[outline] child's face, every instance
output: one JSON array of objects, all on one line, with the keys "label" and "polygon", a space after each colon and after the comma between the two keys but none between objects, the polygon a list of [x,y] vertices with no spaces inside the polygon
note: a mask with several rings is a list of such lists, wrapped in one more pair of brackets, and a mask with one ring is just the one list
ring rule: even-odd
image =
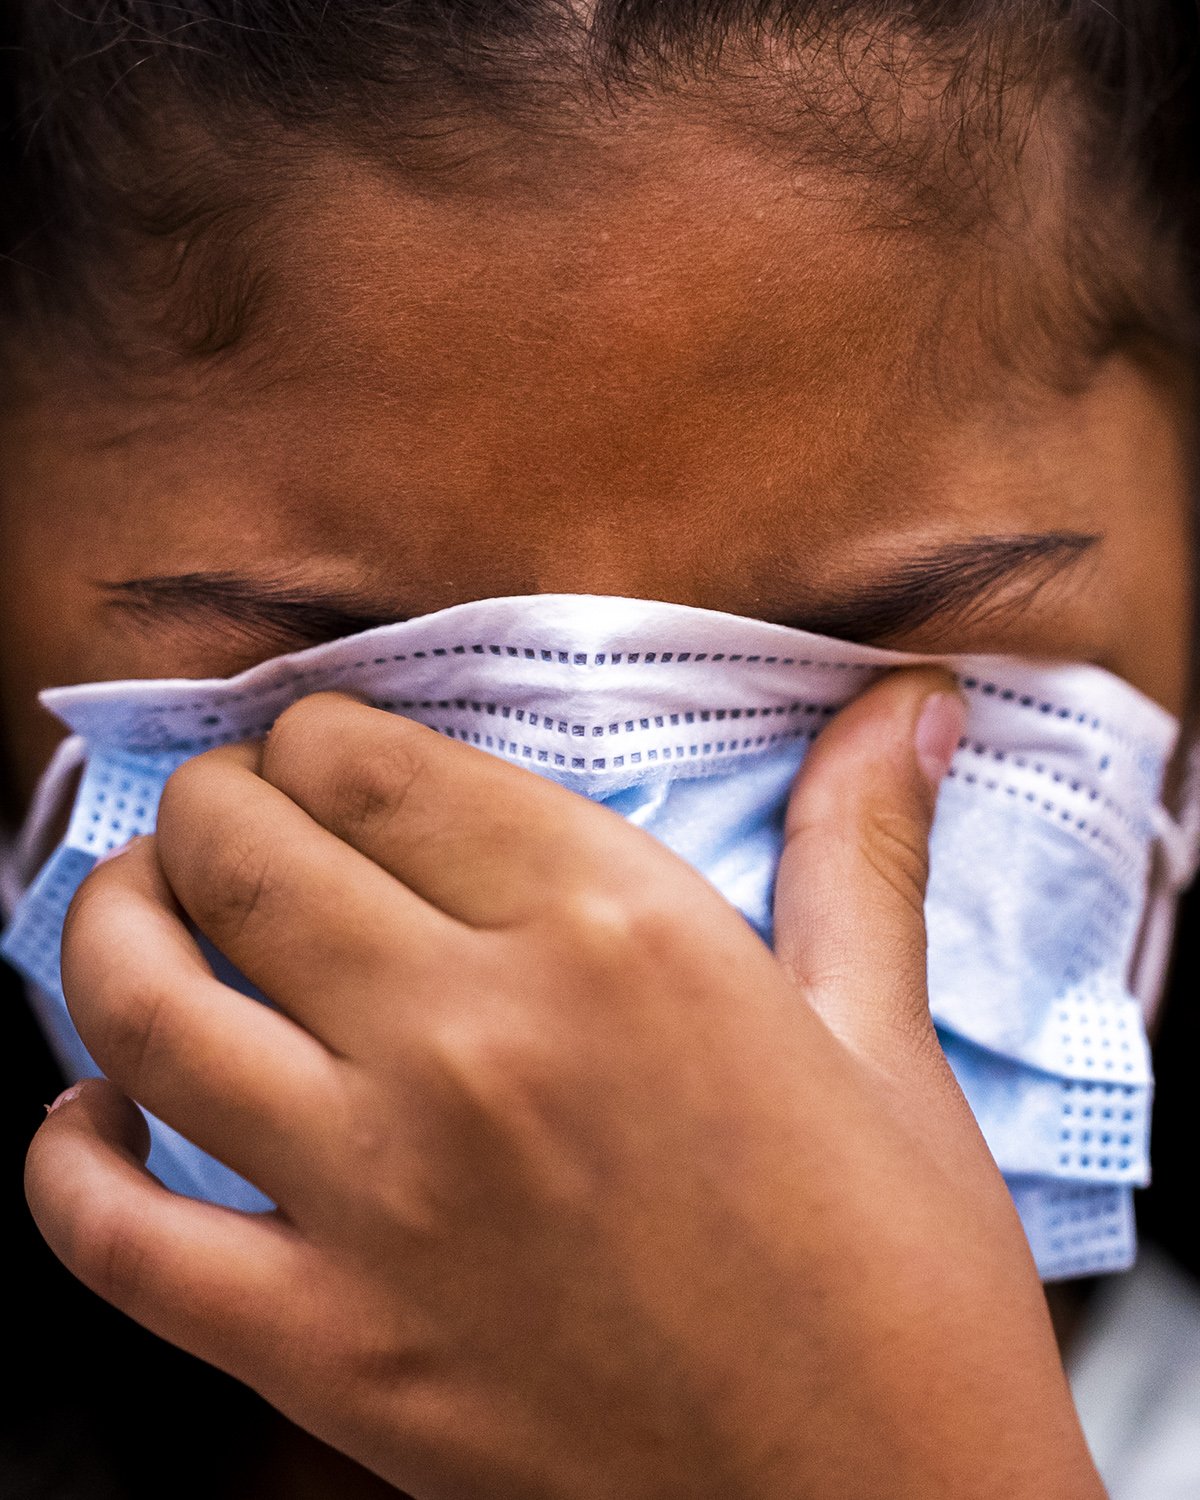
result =
[{"label": "child's face", "polygon": [[[951,243],[940,233],[870,226],[861,201],[683,127],[617,134],[570,171],[534,171],[422,196],[345,161],[315,165],[304,190],[277,211],[258,319],[241,346],[208,361],[147,360],[126,379],[87,378],[48,361],[33,373],[38,388],[6,417],[0,597],[4,715],[15,786],[27,794],[58,731],[33,701],[47,684],[115,677],[225,674],[269,655],[362,625],[489,595],[553,591],[647,595],[912,647],[1035,653],[1099,662],[1178,712],[1185,691],[1189,601],[1187,378],[1114,356],[1073,396],[1020,370],[1050,361],[1022,287],[1035,259],[999,239]],[[1093,539],[1055,545],[1031,561],[1028,539],[1051,532]],[[998,286],[1006,309],[992,339],[978,331]],[[223,576],[219,599],[192,575]],[[996,342],[1029,354],[1005,365]],[[111,586],[159,579],[136,594]]]}]

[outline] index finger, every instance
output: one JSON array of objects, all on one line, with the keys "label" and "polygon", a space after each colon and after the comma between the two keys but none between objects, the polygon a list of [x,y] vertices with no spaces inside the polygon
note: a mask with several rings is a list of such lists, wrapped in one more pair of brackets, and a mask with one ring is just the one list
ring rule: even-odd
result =
[{"label": "index finger", "polygon": [[655,860],[670,858],[663,847],[612,812],[536,774],[400,716],[331,692],[303,698],[280,717],[263,747],[261,775],[321,824],[444,912],[474,926],[497,927],[515,923],[586,885],[628,889],[628,882],[647,878]]}]

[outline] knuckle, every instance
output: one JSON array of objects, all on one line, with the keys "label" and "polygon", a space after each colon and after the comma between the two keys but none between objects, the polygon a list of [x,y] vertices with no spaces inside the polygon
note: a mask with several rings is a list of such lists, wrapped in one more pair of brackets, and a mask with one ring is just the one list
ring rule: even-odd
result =
[{"label": "knuckle", "polygon": [[325,1099],[328,1137],[336,1143],[336,1150],[356,1165],[352,1178],[356,1186],[388,1179],[393,1174],[396,1162],[404,1154],[406,1143],[389,1110],[381,1105],[377,1081],[364,1075],[350,1074],[340,1080],[340,1086],[329,1093]]},{"label": "knuckle", "polygon": [[428,1033],[427,1042],[441,1072],[460,1085],[466,1085],[465,1092],[474,1093],[477,1085],[485,1085],[509,1072],[517,1051],[511,1036],[505,1036],[499,1026],[474,1014],[455,1013],[441,1017]]},{"label": "knuckle", "polygon": [[[267,734],[263,747],[262,766],[264,777],[281,785],[310,786],[319,778],[323,786],[339,792],[366,763],[381,759],[377,741],[380,731],[376,715],[368,728],[362,719],[363,707],[331,692],[317,692],[297,700],[281,712]],[[389,740],[389,750],[402,735],[394,731]],[[388,725],[394,730],[403,722],[398,719]],[[394,753],[396,761],[402,757],[402,747]]]},{"label": "knuckle", "polygon": [[[355,1318],[352,1313],[336,1347],[330,1351],[329,1366],[337,1370],[339,1382],[346,1392],[345,1406],[351,1410],[363,1408],[362,1392],[388,1391],[392,1433],[402,1439],[407,1449],[417,1440],[432,1413],[424,1395],[430,1363],[442,1341],[437,1321],[414,1306],[400,1328],[387,1318],[381,1320],[374,1305]],[[433,1429],[444,1440],[454,1426],[438,1421]]]},{"label": "knuckle", "polygon": [[517,1018],[508,1015],[503,1023],[500,1018],[462,1012],[442,1016],[426,1037],[427,1052],[442,1088],[455,1111],[487,1120],[492,1132],[509,1133],[530,1117],[533,1101],[542,1093],[553,1070],[553,1061],[546,1056],[546,1041],[539,1042]]},{"label": "knuckle", "polygon": [[404,736],[397,736],[356,756],[350,764],[340,767],[334,782],[332,816],[338,827],[350,834],[369,831],[390,819],[405,801],[422,772],[422,755]]},{"label": "knuckle", "polygon": [[167,1033],[170,1010],[169,997],[159,982],[148,975],[138,979],[111,975],[94,979],[86,1005],[80,1006],[69,1001],[73,1019],[88,1050],[111,1078],[129,1093],[136,1096],[142,1089],[143,1081],[168,1043]]},{"label": "knuckle", "polygon": [[655,959],[674,946],[679,925],[679,914],[674,905],[661,897],[657,889],[645,888],[635,891],[614,891],[591,885],[585,885],[563,896],[555,906],[555,917],[564,932],[569,933],[573,951],[585,962],[607,969]]},{"label": "knuckle", "polygon": [[227,840],[211,852],[211,864],[203,879],[195,881],[188,893],[188,904],[195,920],[214,939],[233,941],[239,939],[250,924],[266,910],[277,884],[273,867],[274,861],[268,844],[248,839]]},{"label": "knuckle", "polygon": [[131,1220],[127,1212],[114,1205],[94,1209],[88,1220],[73,1237],[70,1252],[76,1274],[95,1292],[107,1301],[123,1309],[135,1306],[143,1299],[147,1288],[148,1252],[145,1238],[137,1221]]},{"label": "knuckle", "polygon": [[921,826],[911,817],[891,806],[875,801],[867,801],[862,805],[857,825],[857,842],[861,858],[895,895],[918,914],[923,913],[928,870],[928,838]]}]

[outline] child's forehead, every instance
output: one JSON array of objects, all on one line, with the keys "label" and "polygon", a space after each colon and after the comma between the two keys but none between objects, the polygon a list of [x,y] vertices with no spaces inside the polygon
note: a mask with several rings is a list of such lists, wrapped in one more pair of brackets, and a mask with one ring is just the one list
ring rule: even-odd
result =
[{"label": "child's forehead", "polygon": [[650,352],[641,365],[678,373],[678,353],[708,363],[709,390],[751,366],[759,380],[786,366],[793,388],[871,382],[868,398],[889,366],[911,393],[937,379],[942,402],[975,398],[1000,348],[1035,382],[1050,382],[1088,359],[1089,322],[1106,317],[1101,281],[1120,279],[1116,265],[1102,271],[1074,250],[1069,155],[1049,107],[1031,123],[1024,166],[995,174],[983,209],[981,185],[945,174],[937,212],[851,150],[833,163],[764,149],[758,138],[666,104],[618,124],[556,140],[446,128],[462,159],[417,172],[336,145],[265,157],[261,172],[193,190],[196,203],[182,206],[180,231],[135,244],[127,266],[137,305],[112,302],[129,354],[148,340],[225,355],[235,376],[264,367],[312,375],[349,361],[322,357],[322,339],[350,339],[354,353],[383,364],[390,382],[408,365],[426,377],[449,346],[464,385],[475,361],[497,379],[524,377],[527,364],[565,376],[583,353],[594,366]]},{"label": "child's forehead", "polygon": [[[1120,388],[1095,404],[1045,378],[1042,325],[1030,314],[1037,245],[871,216],[876,197],[839,170],[798,169],[693,120],[674,116],[517,170],[477,169],[475,185],[429,187],[342,151],[314,152],[234,236],[228,219],[161,247],[174,272],[158,305],[130,324],[125,364],[112,378],[54,368],[11,464],[26,472],[11,488],[61,527],[86,528],[98,579],[235,569],[257,556],[284,570],[311,559],[332,587],[351,577],[398,613],[415,613],[477,595],[544,591],[637,593],[776,618],[794,618],[818,591],[844,589],[891,561],[970,537],[1068,531],[1119,537],[1150,481],[1117,486],[1109,436]],[[209,352],[162,352],[182,314],[224,312],[233,337]],[[1092,655],[1082,635],[1062,649]]]},{"label": "child's forehead", "polygon": [[[1024,569],[1001,625],[983,579],[984,606],[964,629],[960,613],[903,640],[914,649],[1001,650],[1103,662],[1167,705],[1181,699],[1179,654],[1160,649],[1148,621],[1167,642],[1183,638],[1182,421],[1163,391],[1123,358],[1098,363],[1093,381],[1061,389],[1018,359],[1002,357],[982,309],[993,311],[1020,263],[993,259],[990,245],[871,223],[864,202],[819,176],[785,172],[732,145],[723,156],[681,136],[650,141],[642,157],[613,150],[606,168],[541,192],[411,192],[378,168],[341,154],[315,161],[238,241],[214,232],[174,284],[186,304],[241,260],[252,273],[242,336],[208,355],[168,353],[151,343],[155,319],[137,329],[144,349],[110,377],[59,362],[42,374],[41,395],[14,415],[6,436],[6,576],[0,623],[26,659],[27,696],[49,684],[113,676],[216,676],[279,649],[277,636],[220,633],[178,594],[160,600],[149,629],[114,614],[111,584],[232,574],[387,619],[481,597],[555,591],[641,595],[776,620],[829,622],[831,605],[866,596],[912,560],[977,540],[1060,534],[1105,539],[1053,576]],[[825,633],[856,635],[861,616],[832,609],[840,628]],[[43,628],[48,600],[73,631]]]},{"label": "child's forehead", "polygon": [[[395,462],[434,491],[438,473],[469,471],[468,437],[486,441],[489,474],[582,495],[599,459],[604,495],[632,504],[672,478],[702,505],[709,490],[730,491],[721,456],[765,490],[802,482],[819,528],[819,495],[844,508],[859,479],[915,494],[943,432],[1001,406],[1009,413],[1088,379],[1117,334],[1138,322],[1148,263],[1119,183],[1090,203],[1101,123],[1078,109],[1078,69],[1056,44],[1029,76],[1021,37],[1009,37],[995,78],[985,50],[931,45],[942,34],[885,18],[795,38],[775,56],[772,31],[732,29],[711,68],[592,73],[576,55],[549,92],[529,54],[507,54],[505,108],[482,85],[412,91],[393,84],[374,99],[376,129],[363,129],[361,91],[346,79],[335,115],[289,114],[267,82],[235,66],[225,81],[233,111],[223,116],[199,76],[185,87],[191,53],[162,73],[176,38],[115,81],[91,133],[96,170],[77,136],[72,170],[52,181],[128,185],[125,194],[64,189],[63,226],[91,223],[94,233],[61,251],[79,275],[78,299],[118,354],[119,384],[103,373],[94,394],[114,398],[116,428],[199,424],[234,441],[240,423],[269,449],[272,432],[311,469],[315,435],[329,463],[354,464],[337,452],[336,427],[364,461]],[[273,38],[300,59],[316,36]]]},{"label": "child's forehead", "polygon": [[[248,335],[246,367],[253,382],[257,341],[286,424],[289,406],[320,407],[358,431],[369,448],[396,444],[396,456],[422,486],[459,488],[460,465],[482,464],[513,492],[599,488],[614,501],[638,504],[683,486],[700,504],[732,489],[733,474],[794,488],[799,464],[812,488],[825,488],[891,433],[926,424],[935,379],[940,249],[918,236],[894,246],[853,222],[832,194],[775,182],[746,157],[688,163],[682,149],[673,163],[658,155],[655,171],[617,170],[579,192],[496,200],[410,197],[371,173],[343,173],[311,192],[274,245],[261,296],[262,329]],[[942,347],[942,356],[966,363],[976,349]]]},{"label": "child's forehead", "polygon": [[[338,495],[341,526],[378,524],[383,511],[405,502],[516,546],[558,546],[546,515],[574,525],[599,517],[653,531],[655,518],[681,509],[711,532],[732,512],[770,530],[802,513],[810,555],[854,530],[861,539],[923,519],[965,429],[999,417],[1017,429],[1054,398],[1023,369],[1000,367],[990,335],[1012,266],[998,264],[989,245],[953,241],[927,226],[871,222],[871,200],[835,172],[789,171],[742,144],[681,122],[615,138],[564,176],[569,155],[558,157],[552,175],[505,173],[487,191],[425,191],[341,153],[315,157],[239,241],[217,236],[189,247],[162,311],[167,326],[181,314],[223,313],[238,330],[219,354],[160,359],[152,347],[159,311],[136,330],[123,377],[84,385],[84,411],[101,442],[131,430],[143,452],[194,466],[198,454],[240,465],[299,521],[325,522]],[[1009,493],[998,498],[1009,521],[1021,502]]]},{"label": "child's forehead", "polygon": [[[605,167],[534,191],[512,181],[509,193],[418,193],[343,155],[318,161],[263,220],[247,251],[260,271],[246,329],[221,355],[132,362],[117,381],[55,382],[19,464],[34,478],[12,486],[42,512],[62,510],[61,526],[88,528],[94,579],[243,569],[249,559],[284,572],[311,561],[330,588],[352,579],[400,614],[489,594],[582,590],[666,597],[775,618],[795,618],[820,590],[836,593],[906,555],[972,537],[1067,531],[1119,535],[1119,519],[1097,502],[1096,463],[1115,470],[1095,442],[1096,413],[997,357],[975,316],[988,247],[962,245],[953,255],[940,235],[871,224],[861,202],[828,177],[784,173],[743,148],[680,134],[610,150]],[[184,298],[219,286],[220,268],[207,265],[175,289]],[[1082,635],[1063,647],[1092,653]]]}]

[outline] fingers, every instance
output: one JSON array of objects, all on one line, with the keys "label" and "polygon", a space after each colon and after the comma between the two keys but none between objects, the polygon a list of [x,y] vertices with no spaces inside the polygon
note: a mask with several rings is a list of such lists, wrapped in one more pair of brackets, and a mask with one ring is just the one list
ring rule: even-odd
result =
[{"label": "fingers", "polygon": [[295,1139],[300,1131],[319,1141],[331,1138],[344,1107],[339,1064],[320,1042],[282,1015],[216,981],[183,922],[159,869],[153,840],[146,837],[99,865],[77,893],[63,935],[63,984],[71,1014],[89,1051],[112,1080],[155,1114],[287,1206],[307,1182],[305,1165],[296,1160]]},{"label": "fingers", "polygon": [[283,714],[265,742],[261,774],[331,832],[354,846],[440,909],[478,927],[503,926],[539,909],[585,880],[594,886],[609,881],[615,889],[645,870],[645,860],[662,852],[648,836],[641,840],[615,814],[526,771],[406,719],[328,692],[304,699]]},{"label": "fingers", "polygon": [[153,1332],[244,1379],[253,1380],[259,1370],[288,1359],[288,1349],[302,1338],[301,1295],[311,1278],[309,1251],[276,1216],[245,1215],[174,1195],[162,1187],[142,1166],[149,1139],[140,1113],[112,1084],[96,1079],[78,1086],[50,1113],[31,1144],[26,1165],[26,1192],[36,1223],[53,1251],[75,1276]]},{"label": "fingers", "polygon": [[898,671],[881,680],[841,712],[816,742],[801,771],[789,805],[776,894],[776,953],[832,1029],[845,1041],[892,1070],[900,1049],[940,1057],[928,1009],[924,899],[928,868],[928,841],[939,783],[961,734],[966,711],[950,676],[938,669]]},{"label": "fingers", "polygon": [[[394,993],[398,1004],[419,1008],[444,991],[448,966],[463,964],[468,931],[315,821],[283,792],[254,773],[246,746],[208,752],[183,765],[168,782],[160,806],[156,836],[158,860],[174,895],[200,930],[251,982],[336,1051],[349,1052],[361,1039],[365,996],[381,991]],[[396,1025],[396,1011],[380,1012],[376,1000],[371,1029]]]}]

